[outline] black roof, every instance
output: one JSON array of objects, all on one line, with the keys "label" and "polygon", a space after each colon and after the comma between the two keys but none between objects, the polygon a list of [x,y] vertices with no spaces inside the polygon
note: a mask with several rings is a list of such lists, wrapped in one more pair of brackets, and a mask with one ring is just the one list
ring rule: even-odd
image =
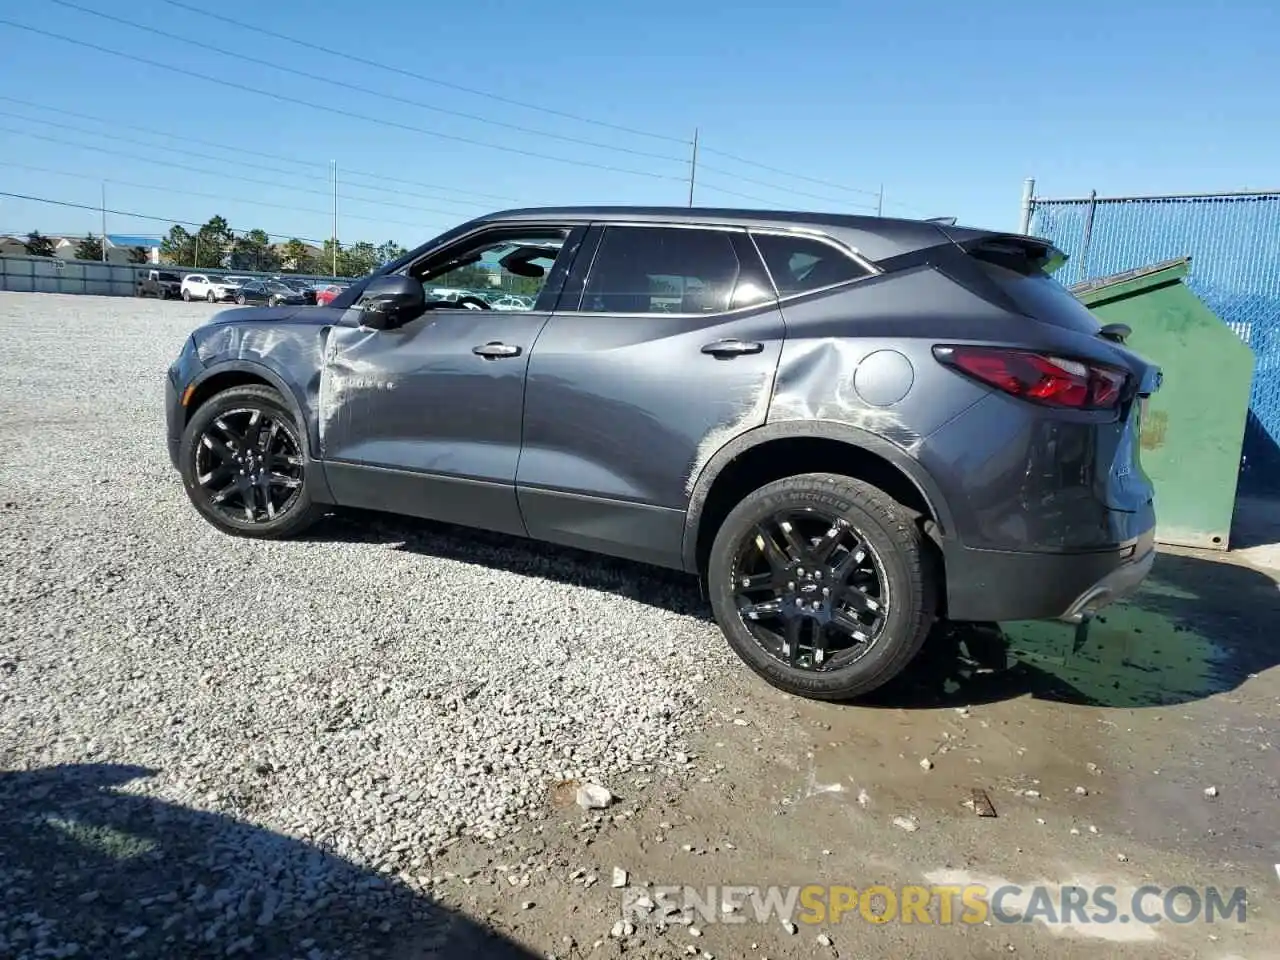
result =
[{"label": "black roof", "polygon": [[774,227],[817,230],[843,242],[871,260],[878,260],[959,238],[956,233],[981,232],[922,220],[822,212],[706,207],[654,206],[604,206],[529,207],[499,211],[474,219],[471,223],[533,220],[608,221],[703,224],[715,226]]}]

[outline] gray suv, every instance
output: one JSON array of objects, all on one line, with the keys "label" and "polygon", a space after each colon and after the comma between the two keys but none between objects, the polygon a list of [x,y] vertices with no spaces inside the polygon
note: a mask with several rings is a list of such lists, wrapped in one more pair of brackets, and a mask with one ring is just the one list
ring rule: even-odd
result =
[{"label": "gray suv", "polygon": [[[1160,372],[1123,345],[1125,330],[1100,325],[1050,274],[1063,256],[1044,240],[929,221],[743,210],[603,207],[514,210],[466,222],[355,284],[327,306],[229,309],[195,331],[168,373],[168,449],[196,511],[226,533],[255,537],[296,535],[334,505],[391,511],[572,546],[696,574],[705,585],[717,623],[744,663],[780,689],[819,699],[848,699],[879,687],[913,660],[935,620],[1053,619],[1077,623],[1138,587],[1154,561],[1152,487],[1139,462],[1139,416]],[[506,290],[529,297],[529,309],[498,311],[474,293],[439,301],[428,290]]]}]

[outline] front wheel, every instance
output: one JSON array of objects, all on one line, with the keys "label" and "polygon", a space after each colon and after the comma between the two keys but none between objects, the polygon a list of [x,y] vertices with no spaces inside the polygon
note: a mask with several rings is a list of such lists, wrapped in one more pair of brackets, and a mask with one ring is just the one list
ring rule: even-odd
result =
[{"label": "front wheel", "polygon": [[179,465],[184,487],[196,510],[215,527],[228,534],[259,538],[280,538],[295,535],[312,525],[324,511],[311,500],[307,485],[308,462],[305,432],[279,393],[267,386],[249,385],[227,389],[196,409],[181,438]]},{"label": "front wheel", "polygon": [[918,653],[935,619],[937,585],[924,538],[909,511],[882,491],[859,480],[835,474],[807,474],[778,480],[752,492],[733,509],[715,536],[706,573],[713,612],[732,649],[756,673],[781,690],[814,700],[848,700],[871,692],[899,674]]},{"label": "front wheel", "polygon": [[190,302],[192,298],[189,290],[185,289],[181,293],[182,299],[186,302]]},{"label": "front wheel", "polygon": [[241,306],[247,305],[247,298],[243,294],[236,296],[236,303]]},{"label": "front wheel", "polygon": [[213,291],[212,290],[206,293],[206,300],[210,303],[215,303],[217,299]]}]

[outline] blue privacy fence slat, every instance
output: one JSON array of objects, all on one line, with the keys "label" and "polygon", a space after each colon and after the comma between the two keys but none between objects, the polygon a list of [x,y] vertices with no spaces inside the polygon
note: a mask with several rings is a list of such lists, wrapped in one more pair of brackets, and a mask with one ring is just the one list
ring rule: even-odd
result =
[{"label": "blue privacy fence slat", "polygon": [[1187,285],[1253,349],[1257,360],[1251,394],[1250,415],[1245,440],[1241,486],[1251,491],[1280,493],[1280,191],[1187,196],[1049,199],[1034,198],[1031,209],[1030,233],[1050,239],[1071,258],[1056,276],[1068,285],[1184,256],[1192,257]]}]

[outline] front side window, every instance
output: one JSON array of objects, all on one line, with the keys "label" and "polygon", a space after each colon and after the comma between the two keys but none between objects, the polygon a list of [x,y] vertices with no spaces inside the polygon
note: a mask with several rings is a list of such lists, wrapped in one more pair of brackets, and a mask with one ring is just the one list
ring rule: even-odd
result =
[{"label": "front side window", "polygon": [[492,231],[444,251],[411,268],[409,273],[423,282],[428,301],[453,303],[462,297],[471,297],[490,305],[499,298],[509,297],[514,305],[507,309],[532,309],[546,284],[570,231],[562,228],[513,228]]},{"label": "front side window", "polygon": [[791,235],[756,233],[753,237],[777,288],[779,296],[784,297],[827,287],[868,276],[870,272],[858,262],[832,245],[815,238]]},{"label": "front side window", "polygon": [[589,312],[698,314],[730,310],[741,267],[729,231],[660,227],[606,227],[591,268],[580,309]]}]

